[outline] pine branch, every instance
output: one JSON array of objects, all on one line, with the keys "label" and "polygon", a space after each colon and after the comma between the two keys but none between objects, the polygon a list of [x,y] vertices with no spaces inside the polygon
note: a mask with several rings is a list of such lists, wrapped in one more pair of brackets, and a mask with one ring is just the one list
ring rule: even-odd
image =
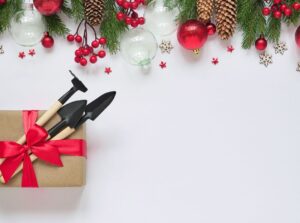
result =
[{"label": "pine branch", "polygon": [[71,0],[72,15],[76,22],[77,22],[81,21],[84,17],[84,9],[83,0]]},{"label": "pine branch", "polygon": [[20,0],[10,0],[5,4],[0,6],[0,34],[7,30],[8,29],[10,25],[10,22],[13,16],[18,12],[22,10],[22,1]]},{"label": "pine branch", "polygon": [[105,13],[103,22],[101,23],[100,30],[101,35],[107,38],[107,46],[110,52],[112,53],[116,53],[119,49],[120,37],[123,32],[127,30],[127,25],[123,22],[121,22],[117,20],[115,15],[117,10],[117,7],[115,3],[115,0],[106,0],[105,4]]},{"label": "pine branch", "polygon": [[[176,1],[175,5],[178,5],[180,12],[178,18],[180,22],[184,22],[190,19],[196,19],[197,15],[196,8],[196,1],[194,0],[173,0]],[[170,0],[166,0],[166,4],[170,4]]]},{"label": "pine branch", "polygon": [[47,31],[52,35],[65,36],[68,32],[69,34],[69,30],[65,25],[61,19],[57,14],[53,14],[55,15],[48,16],[44,16],[44,20],[45,20],[47,28]]},{"label": "pine branch", "polygon": [[61,8],[61,11],[65,14],[70,18],[73,16],[72,13],[72,8],[69,7],[70,4],[68,0],[64,0],[63,4]]},{"label": "pine branch", "polygon": [[267,31],[266,36],[271,42],[278,42],[280,38],[281,26],[281,21],[278,19],[276,19],[271,16],[270,16],[268,20],[268,27]]}]

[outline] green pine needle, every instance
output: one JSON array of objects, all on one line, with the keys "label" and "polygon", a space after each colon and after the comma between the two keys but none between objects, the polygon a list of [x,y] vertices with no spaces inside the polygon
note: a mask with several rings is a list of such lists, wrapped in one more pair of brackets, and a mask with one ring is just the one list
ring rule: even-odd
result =
[{"label": "green pine needle", "polygon": [[69,34],[69,30],[65,25],[61,19],[57,14],[53,14],[55,15],[48,16],[44,16],[44,19],[47,27],[47,31],[52,35],[62,36],[64,37],[68,32]]}]

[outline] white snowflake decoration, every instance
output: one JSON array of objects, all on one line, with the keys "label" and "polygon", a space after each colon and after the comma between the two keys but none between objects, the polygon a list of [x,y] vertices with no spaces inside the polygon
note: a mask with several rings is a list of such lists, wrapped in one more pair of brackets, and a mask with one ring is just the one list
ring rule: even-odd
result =
[{"label": "white snowflake decoration", "polygon": [[276,54],[280,54],[283,55],[285,51],[286,51],[288,50],[287,46],[285,42],[279,42],[274,45],[275,52]]},{"label": "white snowflake decoration", "polygon": [[171,42],[171,41],[162,40],[161,44],[159,45],[159,49],[160,48],[162,53],[169,53],[170,55],[171,50],[174,48]]},{"label": "white snowflake decoration", "polygon": [[265,53],[263,53],[259,55],[260,61],[259,63],[265,65],[263,66],[268,67],[268,65],[273,63],[272,59],[272,55]]}]

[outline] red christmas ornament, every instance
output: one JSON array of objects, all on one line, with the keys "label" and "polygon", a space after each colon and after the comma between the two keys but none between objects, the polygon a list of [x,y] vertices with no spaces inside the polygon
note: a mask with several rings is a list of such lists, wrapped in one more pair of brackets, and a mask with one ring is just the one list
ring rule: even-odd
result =
[{"label": "red christmas ornament", "polygon": [[300,48],[300,26],[299,26],[296,31],[295,36],[295,40],[298,47]]},{"label": "red christmas ornament", "polygon": [[281,18],[282,14],[280,11],[274,11],[273,14],[274,18],[279,19]]},{"label": "red christmas ornament", "polygon": [[210,34],[210,36],[215,34],[216,32],[216,28],[215,24],[214,24],[210,22],[206,25],[206,26],[208,34],[209,36]]},{"label": "red christmas ornament", "polygon": [[292,15],[292,9],[288,8],[287,7],[284,11],[285,16],[286,16],[288,17]]},{"label": "red christmas ornament", "polygon": [[265,7],[262,9],[262,13],[265,17],[266,16],[270,15],[271,11],[271,9],[267,7]]},{"label": "red christmas ornament", "polygon": [[51,37],[47,31],[41,41],[42,45],[46,48],[52,48],[54,44],[54,38],[53,40],[52,35]]},{"label": "red christmas ornament", "polygon": [[6,4],[6,0],[0,0],[0,6]]},{"label": "red christmas ornament", "polygon": [[261,51],[265,50],[268,44],[266,39],[262,36],[259,36],[261,37],[257,39],[255,43],[255,46],[257,50]]},{"label": "red christmas ornament", "polygon": [[63,3],[63,0],[34,0],[33,3],[35,7],[42,15],[46,15],[47,16],[55,14],[60,10]]},{"label": "red christmas ornament", "polygon": [[287,7],[287,5],[286,4],[282,4],[281,6],[280,4],[280,9],[283,13]]},{"label": "red christmas ornament", "polygon": [[204,25],[200,22],[196,20],[188,20],[179,27],[177,35],[177,38],[179,42],[185,49],[192,50],[196,52],[204,45],[208,37],[208,32],[206,26]]},{"label": "red christmas ornament", "polygon": [[292,5],[292,6],[294,10],[299,10],[300,8],[300,3],[296,2],[295,1]]}]

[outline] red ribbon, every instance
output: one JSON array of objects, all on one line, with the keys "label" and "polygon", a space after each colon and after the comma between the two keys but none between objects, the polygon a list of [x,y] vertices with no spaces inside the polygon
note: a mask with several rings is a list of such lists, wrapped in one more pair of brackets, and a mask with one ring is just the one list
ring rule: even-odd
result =
[{"label": "red ribbon", "polygon": [[9,182],[19,165],[23,163],[22,187],[38,187],[38,183],[36,177],[33,165],[30,159],[30,154],[32,153],[40,159],[54,166],[62,167],[63,164],[60,158],[61,155],[83,156],[86,157],[86,142],[83,140],[77,139],[59,140],[47,141],[48,134],[45,129],[35,124],[38,116],[38,111],[23,111],[23,124],[26,137],[26,145],[21,145],[15,142],[9,141],[0,141],[0,158],[6,158],[4,162],[0,166],[0,170],[6,183]]}]

